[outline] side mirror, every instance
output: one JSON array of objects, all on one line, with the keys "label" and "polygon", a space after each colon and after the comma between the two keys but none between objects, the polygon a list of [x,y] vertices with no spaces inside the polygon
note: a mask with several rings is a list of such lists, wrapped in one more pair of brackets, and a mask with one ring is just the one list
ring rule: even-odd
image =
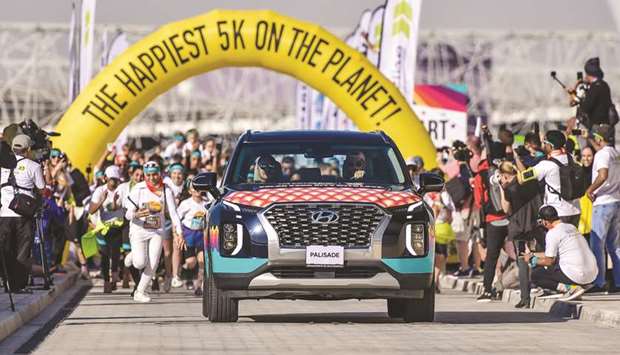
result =
[{"label": "side mirror", "polygon": [[421,173],[419,176],[419,183],[420,187],[419,192],[423,194],[430,192],[439,192],[443,190],[444,186],[444,179],[438,175],[431,173]]},{"label": "side mirror", "polygon": [[218,200],[221,194],[217,188],[217,174],[212,172],[203,172],[205,173],[200,173],[195,176],[192,180],[192,184],[195,190],[204,193],[208,192],[212,194]]}]

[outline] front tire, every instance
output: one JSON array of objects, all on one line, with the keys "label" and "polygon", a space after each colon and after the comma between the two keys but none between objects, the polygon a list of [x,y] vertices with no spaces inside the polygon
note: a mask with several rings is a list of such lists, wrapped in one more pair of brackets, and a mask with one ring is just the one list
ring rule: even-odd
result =
[{"label": "front tire", "polygon": [[408,299],[404,300],[403,319],[406,322],[434,322],[435,306],[435,292],[434,281],[430,288],[424,290],[424,297],[421,299]]},{"label": "front tire", "polygon": [[[226,296],[224,292],[216,287],[213,277],[208,277],[208,283],[206,291],[204,293],[207,299],[207,316],[211,322],[236,322],[238,319],[238,300]],[[205,311],[203,306],[203,315]]]},{"label": "front tire", "polygon": [[203,285],[202,306],[202,313],[205,318],[209,317],[208,299],[209,291],[208,293],[209,286],[206,275],[203,278]]}]

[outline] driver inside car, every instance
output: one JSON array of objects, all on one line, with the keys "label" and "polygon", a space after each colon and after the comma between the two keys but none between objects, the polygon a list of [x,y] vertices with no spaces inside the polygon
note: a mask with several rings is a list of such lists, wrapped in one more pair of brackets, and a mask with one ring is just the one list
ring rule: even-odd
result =
[{"label": "driver inside car", "polygon": [[254,177],[254,183],[265,183],[282,182],[283,178],[281,164],[274,158],[270,155],[265,155],[257,158],[255,166]]},{"label": "driver inside car", "polygon": [[344,162],[343,171],[343,178],[346,180],[357,181],[361,181],[364,177],[367,164],[366,163],[366,158],[363,152],[354,153],[348,154]]}]

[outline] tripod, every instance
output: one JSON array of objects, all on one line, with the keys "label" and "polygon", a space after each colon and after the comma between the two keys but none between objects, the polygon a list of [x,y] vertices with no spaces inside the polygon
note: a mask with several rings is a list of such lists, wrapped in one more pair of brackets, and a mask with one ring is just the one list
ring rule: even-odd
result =
[{"label": "tripod", "polygon": [[11,309],[14,313],[15,311],[15,305],[13,299],[12,290],[10,282],[8,275],[8,272],[6,264],[4,250],[4,246],[3,246],[1,247],[0,248],[0,256],[2,264],[3,274],[2,278],[3,277],[5,285],[5,289],[9,296],[10,303]]},{"label": "tripod", "polygon": [[34,214],[35,226],[35,242],[39,242],[39,249],[41,261],[43,272],[43,277],[44,281],[43,288],[45,290],[49,290],[51,285],[53,285],[53,280],[50,274],[46,251],[45,248],[45,238],[43,230],[42,215],[42,210],[40,209]]}]

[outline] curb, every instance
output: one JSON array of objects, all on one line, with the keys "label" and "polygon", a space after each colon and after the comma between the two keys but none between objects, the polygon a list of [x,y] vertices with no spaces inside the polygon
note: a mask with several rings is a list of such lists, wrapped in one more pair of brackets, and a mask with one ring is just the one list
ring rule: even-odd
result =
[{"label": "curb", "polygon": [[65,291],[74,285],[79,275],[79,271],[71,271],[66,274],[67,276],[54,285],[50,290],[33,295],[32,299],[28,299],[29,303],[25,304],[16,302],[16,308],[15,312],[8,310],[9,315],[0,320],[0,341],[2,341],[28,322],[33,319]]},{"label": "curb", "polygon": [[[588,306],[584,303],[567,301],[563,301],[555,299],[542,299],[538,297],[533,297],[531,309],[545,312],[556,317],[590,321],[599,324],[611,327],[620,327],[620,312],[608,311]],[[484,289],[482,281],[475,279],[462,279],[449,275],[443,275],[439,278],[441,287],[478,295],[482,293]],[[509,304],[514,305],[520,301],[520,294],[518,290],[508,289],[503,291],[502,296],[502,301]]]}]

